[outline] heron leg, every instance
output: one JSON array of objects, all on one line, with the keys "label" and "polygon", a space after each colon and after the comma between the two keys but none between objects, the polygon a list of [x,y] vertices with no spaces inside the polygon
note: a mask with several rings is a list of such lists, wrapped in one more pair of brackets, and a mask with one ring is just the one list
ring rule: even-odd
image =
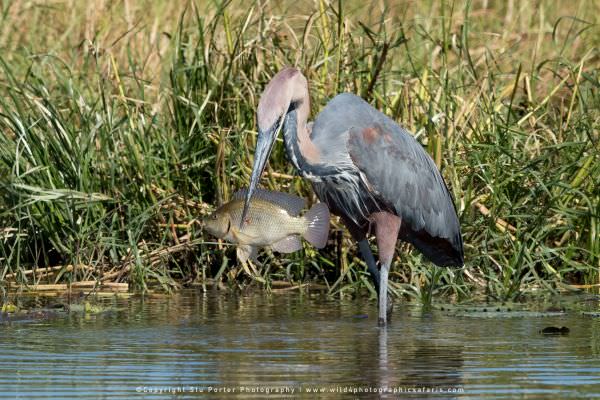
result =
[{"label": "heron leg", "polygon": [[[378,299],[378,304],[381,297],[381,278],[380,271],[375,260],[367,239],[363,239],[358,242],[361,253],[363,259],[367,265],[368,271],[372,280],[374,284]],[[386,298],[385,304],[382,305],[386,311],[386,315],[390,316],[393,310],[393,300],[389,293],[385,289],[387,300]],[[389,265],[386,274],[386,286],[387,284],[387,274],[389,271]]]},{"label": "heron leg", "polygon": [[358,243],[361,255],[367,266],[368,271],[373,282],[378,295],[379,297],[380,279],[380,275],[379,270],[377,266],[372,252],[367,239],[361,239]]},{"label": "heron leg", "polygon": [[371,220],[375,223],[376,230],[375,231],[378,245],[380,266],[379,276],[380,280],[379,297],[379,317],[378,322],[381,327],[387,325],[388,307],[388,289],[387,291],[389,270],[394,256],[396,243],[401,225],[401,219],[396,215],[386,212],[377,212],[370,216]]},{"label": "heron leg", "polygon": [[388,293],[387,289],[388,283],[388,275],[391,262],[389,263],[382,263],[380,271],[380,280],[379,297],[378,295],[379,303],[379,314],[378,323],[380,326],[384,326],[387,324],[388,310]]}]

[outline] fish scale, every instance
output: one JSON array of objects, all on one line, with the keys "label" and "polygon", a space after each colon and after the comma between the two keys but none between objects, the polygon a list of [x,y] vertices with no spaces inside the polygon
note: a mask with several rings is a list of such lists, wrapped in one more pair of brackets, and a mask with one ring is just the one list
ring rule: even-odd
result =
[{"label": "fish scale", "polygon": [[243,207],[243,199],[229,203],[228,209],[231,216],[231,230],[232,234],[236,234],[241,241],[243,237],[250,237],[255,239],[252,244],[263,246],[267,245],[293,234],[303,234],[307,228],[308,223],[305,218],[299,217],[292,217],[283,209],[274,204],[261,200],[253,201],[250,207],[245,221],[243,227],[239,229]]}]

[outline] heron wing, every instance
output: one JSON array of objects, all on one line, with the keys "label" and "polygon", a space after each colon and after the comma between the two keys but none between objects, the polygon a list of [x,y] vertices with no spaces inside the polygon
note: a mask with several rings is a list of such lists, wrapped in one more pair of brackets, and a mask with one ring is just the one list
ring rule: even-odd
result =
[{"label": "heron wing", "polygon": [[434,162],[412,135],[393,122],[382,120],[381,124],[376,122],[367,127],[353,128],[349,131],[347,147],[353,162],[378,197],[393,207],[402,220],[403,228],[400,235],[403,239],[412,243],[431,260],[439,265],[462,265],[463,257],[462,242],[459,223],[453,201],[444,181]]}]

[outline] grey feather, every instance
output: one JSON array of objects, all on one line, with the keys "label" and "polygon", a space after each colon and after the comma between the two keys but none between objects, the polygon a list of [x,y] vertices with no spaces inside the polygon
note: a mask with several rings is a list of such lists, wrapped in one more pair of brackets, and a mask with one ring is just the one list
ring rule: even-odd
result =
[{"label": "grey feather", "polygon": [[[412,243],[434,262],[440,265],[462,265],[463,253],[459,223],[451,196],[441,175],[431,158],[409,132],[405,130],[388,117],[371,106],[361,98],[351,94],[340,94],[330,101],[317,118],[312,128],[312,138],[315,144],[323,153],[323,158],[330,165],[338,165],[340,172],[355,181],[354,194],[344,193],[342,189],[333,185],[321,176],[322,182],[313,184],[318,195],[332,210],[340,212],[360,226],[368,216],[363,214],[391,207],[396,215],[400,216],[404,227],[400,237]],[[373,130],[366,137],[363,133],[366,129]]]}]

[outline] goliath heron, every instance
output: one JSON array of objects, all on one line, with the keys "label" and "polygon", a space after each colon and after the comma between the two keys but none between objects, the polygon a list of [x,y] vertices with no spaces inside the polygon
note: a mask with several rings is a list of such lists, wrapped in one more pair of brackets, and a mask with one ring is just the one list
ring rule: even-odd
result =
[{"label": "goliath heron", "polygon": [[[259,101],[257,116],[259,129],[250,184],[246,196],[246,208],[259,181],[278,133],[283,127],[285,148],[289,159],[302,176],[310,180],[319,199],[326,204],[334,214],[338,215],[359,245],[361,253],[378,293],[378,325],[386,325],[388,308],[387,290],[388,274],[398,238],[410,243],[437,266],[463,266],[463,246],[458,218],[451,196],[443,179],[434,162],[412,135],[388,117],[374,108],[361,98],[349,93],[340,94],[333,98],[319,114],[313,124],[307,123],[310,108],[307,80],[298,69],[288,67],[276,74],[266,87]],[[367,239],[373,228],[377,240],[379,269],[376,264]]]}]

